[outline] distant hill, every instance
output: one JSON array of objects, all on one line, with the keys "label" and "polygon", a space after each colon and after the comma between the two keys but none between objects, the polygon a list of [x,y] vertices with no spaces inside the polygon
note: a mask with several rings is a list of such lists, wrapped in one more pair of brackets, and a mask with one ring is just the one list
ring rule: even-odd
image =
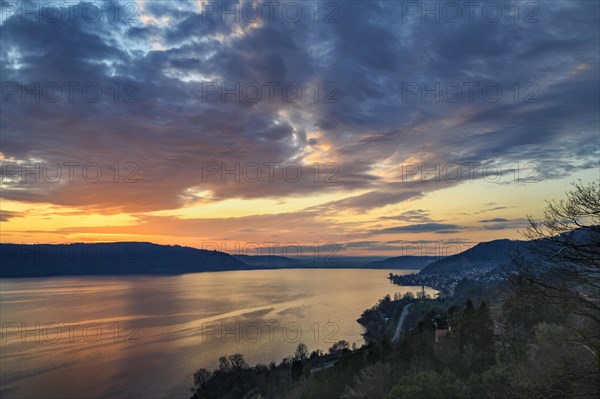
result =
[{"label": "distant hill", "polygon": [[477,268],[500,270],[511,264],[511,254],[526,248],[528,241],[495,240],[490,242],[481,243],[461,253],[443,258],[428,256],[402,256],[385,259],[380,257],[330,257],[324,256],[316,259],[310,256],[301,257],[297,259],[281,256],[268,256],[231,255],[222,252],[197,249],[189,247],[160,245],[144,242],[53,244],[0,244],[0,278],[81,275],[125,275],[148,274],[175,274],[216,271],[291,268],[360,268],[383,269],[422,269],[419,274],[455,273]]},{"label": "distant hill", "polygon": [[391,269],[411,269],[420,270],[434,262],[444,258],[440,256],[402,256],[394,257],[379,261],[372,262],[364,266],[364,268]]},{"label": "distant hill", "polygon": [[242,255],[234,254],[237,259],[249,265],[254,269],[300,268],[325,268],[329,269],[338,268],[381,268],[376,266],[370,266],[376,261],[383,260],[386,258],[375,256],[327,256],[323,255],[319,257],[309,255],[299,256],[294,259],[288,257],[271,255],[261,256]]},{"label": "distant hill", "polygon": [[489,269],[500,269],[511,265],[512,256],[526,249],[530,242],[528,241],[502,239],[488,242],[483,242],[478,244],[473,247],[458,254],[452,255],[436,261],[430,264],[421,270],[420,274],[457,273],[467,271],[474,268]]},{"label": "distant hill", "polygon": [[292,268],[362,268],[367,263],[382,257],[357,257],[301,256],[297,259],[281,256],[254,256],[238,254],[232,255],[222,252],[197,249],[189,247],[161,245],[144,242],[120,242],[116,243],[35,244],[0,244],[0,278],[40,277],[86,275],[163,275],[216,271]]},{"label": "distant hill", "polygon": [[370,268],[367,265],[375,261],[384,260],[386,257],[376,256],[329,256],[323,255],[316,259],[313,257],[300,258],[300,261],[305,264],[311,264],[316,265],[313,267],[332,268]]},{"label": "distant hill", "polygon": [[33,277],[79,275],[161,274],[176,274],[209,271],[242,270],[253,268],[233,256],[222,252],[211,251],[179,246],[168,246],[142,242],[120,242],[122,243],[60,244],[56,245],[48,244],[0,244],[0,277]]},{"label": "distant hill", "polygon": [[262,255],[254,256],[248,255],[234,254],[233,257],[255,269],[258,268],[263,268],[267,269],[272,268],[295,268],[303,265],[297,260],[282,256],[268,255]]}]

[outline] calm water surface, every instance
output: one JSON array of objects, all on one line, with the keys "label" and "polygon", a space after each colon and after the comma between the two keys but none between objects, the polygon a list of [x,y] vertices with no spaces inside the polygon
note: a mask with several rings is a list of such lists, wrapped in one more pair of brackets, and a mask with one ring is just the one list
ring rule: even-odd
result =
[{"label": "calm water surface", "polygon": [[250,364],[276,362],[292,354],[299,341],[306,343],[310,350],[326,350],[335,342],[342,339],[362,345],[362,328],[356,321],[364,309],[371,307],[386,294],[414,292],[417,288],[392,286],[387,279],[390,270],[311,269],[295,270],[243,271],[152,277],[82,277],[0,280],[0,315],[2,336],[0,342],[0,397],[5,398],[62,398],[103,397],[142,398],[189,397],[193,371],[201,367],[216,368],[218,356],[242,353]]}]

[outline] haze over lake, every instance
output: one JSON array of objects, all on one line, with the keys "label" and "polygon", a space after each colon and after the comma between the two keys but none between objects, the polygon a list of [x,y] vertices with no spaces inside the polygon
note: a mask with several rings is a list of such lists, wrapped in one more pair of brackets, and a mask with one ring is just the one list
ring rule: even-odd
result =
[{"label": "haze over lake", "polygon": [[362,311],[374,305],[385,295],[420,290],[420,287],[401,287],[390,284],[387,278],[390,270],[324,269],[278,270],[187,274],[182,276],[81,277],[0,280],[0,291],[2,332],[0,361],[2,365],[0,395],[15,398],[38,397],[181,397],[190,397],[191,375],[200,367],[216,368],[218,356],[242,352],[250,364],[276,362],[292,354],[298,342],[304,342],[310,350],[321,349],[325,351],[335,342],[342,340],[361,345],[363,328],[356,322]]}]

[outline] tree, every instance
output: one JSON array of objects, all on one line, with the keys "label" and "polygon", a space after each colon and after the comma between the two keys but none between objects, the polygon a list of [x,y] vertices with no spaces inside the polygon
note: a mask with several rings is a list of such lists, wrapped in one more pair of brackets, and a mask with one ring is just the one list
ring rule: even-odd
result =
[{"label": "tree", "polygon": [[314,350],[316,351],[311,352],[310,356],[311,360],[313,358],[317,358],[324,355],[322,354],[324,354],[322,350],[318,349]]},{"label": "tree", "polygon": [[291,372],[291,376],[294,381],[298,381],[301,377],[303,372],[303,366],[301,361],[299,360],[294,360],[292,364]]},{"label": "tree", "polygon": [[395,381],[392,368],[389,363],[379,363],[369,365],[362,369],[359,374],[355,378],[355,383],[351,386],[346,386],[346,392],[340,397],[351,399],[378,399],[383,397],[393,386]]},{"label": "tree", "polygon": [[196,389],[203,389],[206,385],[206,384],[213,374],[208,370],[204,368],[202,368],[195,372],[193,376],[194,380],[194,384],[196,387]]},{"label": "tree", "polygon": [[490,311],[485,301],[482,301],[478,309],[477,309],[475,317],[476,321],[475,330],[476,340],[478,345],[480,349],[485,350],[493,349],[494,341],[494,326]]},{"label": "tree", "polygon": [[476,322],[475,327],[475,345],[481,355],[477,365],[482,369],[486,369],[495,363],[495,349],[494,326],[489,309],[486,302],[482,301],[476,312],[475,319]]},{"label": "tree", "polygon": [[402,299],[411,301],[414,300],[415,296],[411,291],[407,292],[403,295]]},{"label": "tree", "polygon": [[577,315],[581,318],[581,325],[577,328],[580,344],[596,355],[598,369],[600,369],[600,288],[600,181],[595,181],[587,185],[580,182],[574,184],[574,189],[566,194],[566,199],[548,202],[542,219],[536,220],[528,216],[529,226],[523,234],[533,242],[530,250],[533,255],[521,255],[514,258],[517,272],[508,276],[523,295],[541,299],[548,303],[562,306],[565,311]]},{"label": "tree", "polygon": [[458,338],[459,349],[461,353],[464,349],[466,345],[473,343],[475,336],[475,309],[472,302],[469,298],[465,304],[465,308],[460,314],[458,318],[456,327]]},{"label": "tree", "polygon": [[229,360],[226,356],[221,356],[218,361],[219,361],[219,371],[222,373],[227,373],[231,371],[231,364]]},{"label": "tree", "polygon": [[294,358],[301,361],[307,359],[309,354],[308,347],[303,343],[299,343],[296,349],[294,354]]},{"label": "tree", "polygon": [[393,387],[385,399],[418,399],[422,398],[433,399],[437,399],[460,398],[465,396],[462,393],[465,389],[462,383],[451,373],[446,371],[441,375],[432,370],[428,370],[420,373],[413,377],[405,376],[400,379],[400,383]]},{"label": "tree", "polygon": [[340,351],[344,351],[349,349],[350,346],[348,342],[344,340],[340,340],[332,345],[332,346],[329,350],[330,353],[334,354]]},{"label": "tree", "polygon": [[249,368],[244,358],[243,354],[234,354],[228,357],[233,371],[238,371],[245,368]]},{"label": "tree", "polygon": [[506,381],[508,390],[506,397],[551,398],[600,398],[600,379],[594,371],[594,356],[574,339],[573,330],[561,325],[543,322],[535,325],[533,341],[529,349],[529,357],[522,362],[513,363],[507,371],[509,377]]}]

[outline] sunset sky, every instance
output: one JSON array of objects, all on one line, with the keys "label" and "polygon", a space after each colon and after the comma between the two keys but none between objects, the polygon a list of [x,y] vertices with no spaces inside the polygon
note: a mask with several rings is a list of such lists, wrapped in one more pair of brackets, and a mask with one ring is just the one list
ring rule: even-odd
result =
[{"label": "sunset sky", "polygon": [[427,2],[440,15],[427,14],[417,2],[279,2],[271,18],[264,3],[260,15],[251,5],[200,1],[119,2],[118,13],[111,2],[95,2],[46,10],[33,2],[24,14],[20,1],[2,9],[1,36],[1,243],[56,243],[113,241],[145,241],[235,251],[249,243],[273,247],[302,246],[309,256],[314,246],[337,245],[337,255],[399,255],[408,248],[424,244],[430,254],[441,244],[469,245],[498,238],[519,238],[528,214],[541,217],[545,200],[561,198],[573,181],[599,179],[599,2],[553,1],[516,3],[482,1],[470,16],[465,6],[459,18],[441,2]]}]

